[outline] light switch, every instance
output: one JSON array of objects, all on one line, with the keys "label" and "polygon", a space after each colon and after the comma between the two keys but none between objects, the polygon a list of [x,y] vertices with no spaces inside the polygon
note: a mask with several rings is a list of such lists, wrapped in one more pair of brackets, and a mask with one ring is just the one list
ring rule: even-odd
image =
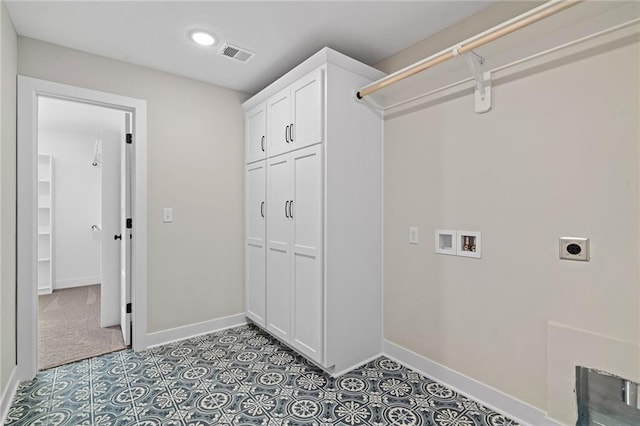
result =
[{"label": "light switch", "polygon": [[410,227],[409,230],[409,243],[412,244],[419,244],[419,228],[417,227]]},{"label": "light switch", "polygon": [[173,209],[171,208],[163,208],[163,222],[166,223],[172,223],[173,221]]}]

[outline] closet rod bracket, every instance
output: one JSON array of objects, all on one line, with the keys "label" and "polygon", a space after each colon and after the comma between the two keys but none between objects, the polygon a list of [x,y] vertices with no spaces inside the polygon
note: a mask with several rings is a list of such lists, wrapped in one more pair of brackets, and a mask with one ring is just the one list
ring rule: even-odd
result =
[{"label": "closet rod bracket", "polygon": [[[488,112],[491,108],[492,104],[491,97],[491,72],[487,71],[482,74],[482,79],[480,83],[478,83],[476,79],[475,95],[474,94],[475,112],[479,114]],[[479,85],[483,89],[481,90],[479,89]],[[478,77],[473,77],[475,79]]]},{"label": "closet rod bracket", "polygon": [[[480,114],[487,112],[491,109],[491,72],[482,72],[482,67],[485,61],[483,57],[479,55],[472,50],[465,53],[464,54],[466,61],[474,79],[475,87],[474,104],[475,102],[475,112]],[[458,48],[454,48],[454,56],[458,57]]]}]

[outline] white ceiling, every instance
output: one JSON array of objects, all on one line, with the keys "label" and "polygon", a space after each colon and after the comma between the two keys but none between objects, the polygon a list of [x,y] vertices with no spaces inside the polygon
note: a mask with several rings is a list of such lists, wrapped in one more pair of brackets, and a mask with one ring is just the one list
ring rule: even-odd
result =
[{"label": "white ceiling", "polygon": [[71,133],[80,133],[91,134],[97,137],[101,137],[104,132],[119,132],[124,130],[125,112],[103,107],[76,102],[45,97],[38,97],[38,129]]},{"label": "white ceiling", "polygon": [[[331,47],[363,62],[371,65],[475,13],[491,4],[494,0],[450,1],[95,1],[49,1],[7,0],[6,4],[18,34],[207,82],[253,94],[323,47]],[[250,61],[244,64],[217,54],[224,41],[257,53]],[[195,45],[188,38],[188,32],[196,28],[212,31],[221,41],[208,48]]]}]

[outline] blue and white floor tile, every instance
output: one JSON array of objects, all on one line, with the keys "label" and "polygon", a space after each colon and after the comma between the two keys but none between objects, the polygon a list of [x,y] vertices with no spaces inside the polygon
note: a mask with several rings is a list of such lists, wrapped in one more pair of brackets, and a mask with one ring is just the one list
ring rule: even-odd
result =
[{"label": "blue and white floor tile", "polygon": [[381,357],[336,379],[330,377],[288,348],[254,326],[247,325],[137,353],[130,350],[109,354],[40,372],[33,381],[21,384],[9,412],[6,425],[166,425],[195,426],[215,425],[314,426],[338,425],[359,426],[517,426],[516,422],[488,408],[386,358]]}]

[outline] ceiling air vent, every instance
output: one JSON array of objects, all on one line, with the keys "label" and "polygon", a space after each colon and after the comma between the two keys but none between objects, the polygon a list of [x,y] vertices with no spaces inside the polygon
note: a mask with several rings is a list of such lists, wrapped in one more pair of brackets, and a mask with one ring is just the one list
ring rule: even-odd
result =
[{"label": "ceiling air vent", "polygon": [[246,62],[254,56],[255,54],[245,49],[225,43],[222,47],[219,52],[220,55],[242,62]]}]

